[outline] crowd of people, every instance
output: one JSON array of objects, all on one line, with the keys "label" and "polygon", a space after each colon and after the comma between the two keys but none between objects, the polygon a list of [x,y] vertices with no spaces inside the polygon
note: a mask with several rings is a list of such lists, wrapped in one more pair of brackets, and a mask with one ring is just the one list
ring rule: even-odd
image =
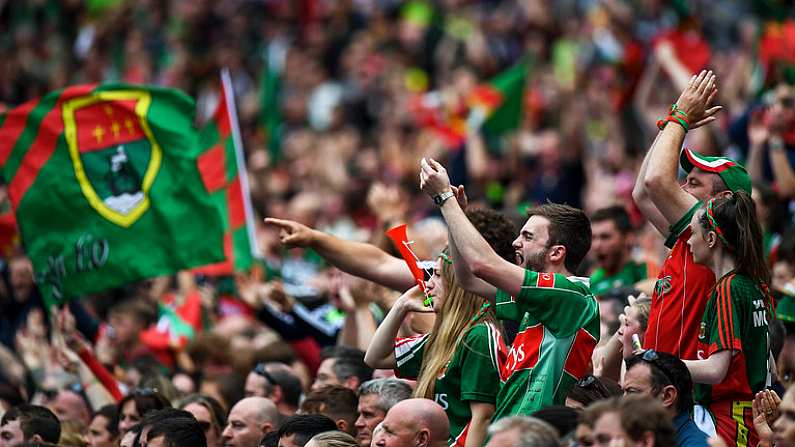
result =
[{"label": "crowd of people", "polygon": [[[20,237],[0,233],[0,446],[363,446],[795,446],[795,229],[792,218],[795,175],[795,6],[789,1],[726,2],[639,0],[364,0],[72,1],[0,2],[0,113],[56,89],[81,83],[122,82],[175,87],[196,98],[196,126],[207,121],[219,100],[219,69],[229,68],[237,104],[260,258],[250,270],[214,277],[188,270],[139,282],[46,308]],[[516,125],[495,131],[484,111],[473,112],[472,96],[497,75],[519,65],[525,70]],[[0,184],[0,216],[10,210],[6,187]],[[386,230],[408,223],[405,235]]]}]

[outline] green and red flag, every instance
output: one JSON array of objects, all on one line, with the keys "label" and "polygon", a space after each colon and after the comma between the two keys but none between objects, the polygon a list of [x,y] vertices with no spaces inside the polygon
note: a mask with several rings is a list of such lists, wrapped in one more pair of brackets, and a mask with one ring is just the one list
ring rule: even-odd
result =
[{"label": "green and red flag", "polygon": [[199,171],[206,188],[210,193],[223,218],[225,230],[223,234],[225,259],[221,262],[196,269],[195,272],[211,275],[230,275],[235,272],[246,271],[251,268],[256,254],[253,213],[248,186],[247,172],[235,107],[234,96],[228,71],[224,70],[221,77],[221,93],[219,103],[211,119],[201,131],[200,146],[204,150],[198,160]]},{"label": "green and red flag", "polygon": [[527,61],[522,61],[504,71],[487,83],[476,87],[470,95],[469,101],[470,109],[470,120],[474,118],[478,121],[483,121],[482,128],[491,134],[498,134],[518,128],[522,117],[526,79],[530,66]]},{"label": "green and red flag", "polygon": [[203,184],[197,168],[199,152],[198,134],[194,126],[194,101],[175,89],[123,84],[70,86],[24,104],[0,117],[0,169],[8,185],[8,192],[20,230],[25,251],[32,260],[38,285],[47,301],[55,302],[97,292],[144,278],[166,275],[184,269],[219,261],[223,258],[222,220]]}]

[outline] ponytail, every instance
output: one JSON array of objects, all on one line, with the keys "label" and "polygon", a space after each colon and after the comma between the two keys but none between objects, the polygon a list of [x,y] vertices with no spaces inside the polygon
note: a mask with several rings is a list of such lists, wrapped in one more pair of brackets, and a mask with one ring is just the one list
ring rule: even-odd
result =
[{"label": "ponytail", "polygon": [[764,249],[761,229],[753,200],[749,194],[743,191],[737,191],[728,196],[715,197],[709,200],[700,219],[700,223],[704,229],[715,232],[725,247],[735,258],[735,271],[751,278],[760,283],[764,290],[770,282],[771,274],[764,256]]}]

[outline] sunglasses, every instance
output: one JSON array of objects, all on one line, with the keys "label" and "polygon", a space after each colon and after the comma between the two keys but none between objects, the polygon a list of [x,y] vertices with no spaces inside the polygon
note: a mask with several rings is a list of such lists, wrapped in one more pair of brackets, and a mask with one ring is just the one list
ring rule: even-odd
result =
[{"label": "sunglasses", "polygon": [[587,388],[593,385],[596,381],[596,377],[592,375],[589,375],[579,380],[576,385],[581,388]]},{"label": "sunglasses", "polygon": [[641,360],[657,367],[663,374],[672,386],[676,383],[667,368],[662,362],[658,354],[655,350],[650,349],[645,351],[641,355]]}]

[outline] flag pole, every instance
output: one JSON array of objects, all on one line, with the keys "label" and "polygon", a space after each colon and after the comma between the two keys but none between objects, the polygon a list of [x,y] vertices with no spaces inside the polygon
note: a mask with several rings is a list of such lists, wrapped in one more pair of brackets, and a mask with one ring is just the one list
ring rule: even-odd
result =
[{"label": "flag pole", "polygon": [[229,118],[238,169],[238,174],[242,192],[247,232],[252,256],[256,259],[261,258],[256,240],[254,228],[254,220],[253,209],[251,201],[247,170],[243,151],[243,147],[239,124],[236,110],[235,97],[232,85],[230,72],[228,68],[225,67],[221,69],[222,88],[226,99],[226,105]]}]

